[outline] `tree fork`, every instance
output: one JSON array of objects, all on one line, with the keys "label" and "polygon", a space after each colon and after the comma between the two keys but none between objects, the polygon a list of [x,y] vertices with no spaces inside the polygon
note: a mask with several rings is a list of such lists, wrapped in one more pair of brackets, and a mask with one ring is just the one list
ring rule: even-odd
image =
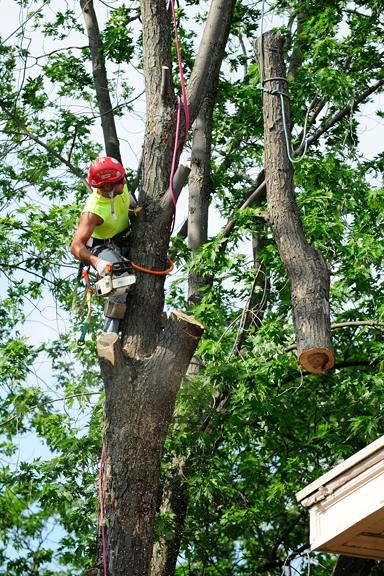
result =
[{"label": "tree fork", "polygon": [[269,32],[262,36],[261,47],[259,41],[254,41],[254,49],[260,65],[263,82],[264,154],[267,196],[268,219],[281,257],[290,281],[294,328],[296,336],[298,360],[303,369],[315,374],[322,373],[334,366],[335,358],[331,339],[329,302],[330,279],[328,267],[321,253],[308,244],[305,238],[298,211],[293,184],[293,170],[287,146],[290,142],[290,110],[283,52],[284,39],[279,32]]}]

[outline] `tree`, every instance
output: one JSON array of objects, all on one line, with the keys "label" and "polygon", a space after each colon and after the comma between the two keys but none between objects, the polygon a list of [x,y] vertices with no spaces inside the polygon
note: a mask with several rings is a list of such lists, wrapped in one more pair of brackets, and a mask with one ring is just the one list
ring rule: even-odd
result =
[{"label": "tree", "polygon": [[[75,570],[87,567],[96,555],[100,574],[106,561],[109,574],[216,574],[280,573],[283,568],[306,569],[307,519],[294,503],[294,493],[323,470],[381,433],[381,301],[380,188],[368,179],[382,167],[382,155],[366,162],[359,154],[356,114],[371,95],[382,89],[380,47],[380,2],[347,4],[279,3],[277,9],[289,22],[284,29],[291,120],[286,115],[287,145],[292,137],[292,159],[304,156],[292,165],[303,238],[325,257],[331,270],[331,307],[336,369],[316,376],[299,372],[293,350],[294,335],[281,232],[288,221],[286,213],[278,227],[274,214],[273,177],[278,158],[262,127],[270,94],[263,87],[250,42],[260,34],[266,6],[248,7],[246,2],[211,0],[199,51],[193,53],[193,32],[186,29],[183,8],[179,13],[187,77],[186,101],[176,99],[172,44],[172,12],[163,1],[146,0],[114,8],[100,30],[92,2],[80,2],[88,40],[80,48],[65,46],[67,31],[83,32],[74,11],[57,12],[52,23],[43,18],[40,9],[28,16],[36,28],[64,43],[45,56],[43,72],[28,76],[29,56],[25,48],[2,43],[3,81],[0,97],[4,163],[1,169],[4,200],[9,206],[2,218],[1,268],[9,279],[9,293],[2,300],[2,376],[8,387],[2,402],[5,454],[15,453],[14,434],[34,429],[54,453],[48,461],[5,467],[1,478],[6,491],[1,505],[13,511],[0,528],[5,542],[13,531],[17,551],[31,547],[28,556],[10,557],[6,543],[1,550],[9,574],[49,574],[53,551],[45,545],[44,528],[56,513],[67,534],[60,540],[59,557]],[[24,321],[23,297],[39,298],[48,284],[62,307],[70,305],[71,286],[58,272],[66,260],[65,247],[85,187],[75,184],[75,202],[66,206],[66,196],[75,180],[60,178],[63,165],[78,179],[100,147],[90,144],[90,116],[74,113],[64,100],[74,98],[98,105],[106,153],[122,157],[115,122],[127,105],[118,101],[114,109],[108,66],[133,62],[137,58],[145,73],[146,121],[142,155],[137,175],[131,174],[143,212],[133,226],[131,259],[149,271],[164,272],[169,254],[190,274],[188,299],[175,284],[168,294],[173,306],[185,311],[171,314],[162,333],[159,326],[165,300],[164,275],[141,273],[129,297],[121,341],[109,336],[96,342],[105,390],[103,469],[104,517],[96,552],[93,536],[95,486],[92,482],[99,454],[103,398],[89,405],[90,419],[85,436],[73,428],[73,415],[57,413],[47,392],[24,384],[30,363],[44,352],[50,357],[67,401],[83,401],[99,390],[93,343],[71,352],[86,367],[78,379],[75,366],[62,354],[75,334],[31,348],[17,331]],[[172,159],[178,165],[189,122],[194,123],[191,144],[190,208],[187,245],[179,234],[171,238],[174,208],[189,169],[180,166],[173,180]],[[229,220],[221,232],[209,239],[207,226],[210,203],[219,202],[221,214]],[[249,267],[236,246],[246,234],[254,238],[254,260]],[[311,567],[314,574],[327,574],[335,560],[327,555]],[[34,199],[39,195],[54,202],[46,209],[23,200],[26,187]],[[20,84],[14,78],[21,58],[27,58]],[[256,41],[256,54],[266,63],[267,54]],[[326,309],[324,336],[331,347]],[[31,282],[16,271],[20,269],[33,273]],[[140,16],[138,37],[130,25]],[[291,287],[293,295],[303,287],[302,279]],[[123,82],[122,98],[133,89]],[[302,139],[291,136],[303,125]],[[59,99],[48,97],[53,84]],[[247,301],[240,316],[235,308]],[[157,543],[150,568],[154,535]],[[19,30],[26,43],[25,25]],[[371,570],[364,562],[361,574]],[[281,122],[283,107],[277,109]]]}]

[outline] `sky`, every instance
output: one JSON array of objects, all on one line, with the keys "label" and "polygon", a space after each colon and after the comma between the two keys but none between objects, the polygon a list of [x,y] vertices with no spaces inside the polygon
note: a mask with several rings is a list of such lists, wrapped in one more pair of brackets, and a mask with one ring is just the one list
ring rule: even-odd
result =
[{"label": "sky", "polygon": [[[37,307],[32,307],[27,312],[27,319],[22,331],[30,340],[35,345],[49,338],[55,339],[59,334],[67,331],[70,324],[70,319],[58,310],[53,300],[47,293],[41,302],[37,303]],[[135,106],[135,113],[125,115],[123,119],[119,119],[118,130],[122,145],[122,153],[125,165],[135,169],[138,165],[144,130],[145,110],[145,101],[144,96],[139,96]],[[377,108],[384,109],[384,96],[376,97],[375,102],[367,104],[360,116],[360,128],[361,150],[365,158],[372,158],[382,150],[384,119],[379,120],[374,114]],[[15,39],[13,32],[17,30],[28,16],[28,8],[21,8],[12,0],[0,0],[0,6],[2,13],[2,38],[9,36],[8,43],[13,43]],[[47,457],[47,449],[32,437],[19,436],[19,451],[15,463],[16,467],[21,460],[33,458],[38,456]],[[49,389],[51,373],[50,364],[42,356],[36,366],[36,373],[31,375],[31,384],[46,382]],[[179,200],[175,230],[181,226],[187,213],[186,190]],[[136,87],[137,94],[141,93],[143,82],[141,72],[129,67],[130,80]],[[266,16],[263,27],[265,32],[276,24],[270,16]],[[222,221],[217,217],[211,220],[211,233],[221,226]],[[76,8],[80,20],[82,21],[79,1],[75,0],[73,4]],[[57,6],[64,10],[66,3],[62,0],[57,0]],[[45,42],[43,49],[47,52],[53,48]],[[35,4],[37,10],[44,5],[43,1]],[[182,163],[188,163],[188,156],[184,155],[182,159]],[[100,133],[96,129],[94,137],[100,139]],[[244,246],[244,250],[249,250],[249,246]],[[85,42],[82,36],[80,42]]]}]

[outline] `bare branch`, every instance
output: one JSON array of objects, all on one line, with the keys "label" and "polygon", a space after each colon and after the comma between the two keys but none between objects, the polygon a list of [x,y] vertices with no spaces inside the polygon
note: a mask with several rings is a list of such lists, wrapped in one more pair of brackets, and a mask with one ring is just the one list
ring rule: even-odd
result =
[{"label": "bare branch", "polygon": [[92,60],[94,81],[100,114],[104,139],[106,153],[121,161],[120,148],[112,109],[113,109],[110,97],[105,62],[102,52],[102,44],[97,19],[92,0],[80,0],[80,2],[87,31]]},{"label": "bare branch", "polygon": [[[1,272],[5,274],[4,270],[6,269],[13,270],[19,270],[25,273],[27,273],[45,282],[54,286],[56,284],[55,280],[51,280],[45,276],[41,275],[34,271],[31,271],[29,268],[21,266],[16,264],[14,265],[10,264],[0,263],[1,268]],[[7,276],[8,280],[11,281],[13,280],[11,278]]]},{"label": "bare branch", "polygon": [[343,109],[339,111],[331,118],[324,122],[324,124],[318,128],[314,134],[307,139],[306,144],[304,141],[293,153],[294,156],[299,156],[303,151],[305,146],[309,146],[320,139],[319,138],[331,128],[347,116],[357,109],[359,105],[382,86],[384,85],[384,79],[380,79],[375,83],[364,91],[350,104]]},{"label": "bare branch", "polygon": [[372,320],[369,320],[365,321],[349,321],[331,324],[331,330],[334,330],[346,327],[356,327],[369,326],[373,327],[384,328],[384,323],[382,322]]},{"label": "bare branch", "polygon": [[67,54],[69,50],[83,50],[89,47],[84,45],[85,46],[73,46],[61,48],[56,49],[49,52],[44,53],[39,56],[34,56],[35,62],[36,63],[38,63],[38,60],[42,59],[46,59],[55,54],[63,52]]},{"label": "bare branch", "polygon": [[188,85],[188,97],[191,122],[193,122],[197,115],[207,90],[217,76],[219,72],[229,31],[235,4],[235,0],[212,0],[202,39]]}]

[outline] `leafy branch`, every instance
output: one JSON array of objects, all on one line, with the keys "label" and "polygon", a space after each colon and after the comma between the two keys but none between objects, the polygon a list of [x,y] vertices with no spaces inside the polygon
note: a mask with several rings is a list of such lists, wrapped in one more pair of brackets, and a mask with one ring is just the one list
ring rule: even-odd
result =
[{"label": "leafy branch", "polygon": [[[42,407],[47,406],[56,402],[61,402],[80,397],[86,396],[99,395],[101,392],[89,392],[85,391],[83,392],[74,394],[61,397],[56,399],[46,400],[42,403],[38,404],[34,404],[30,406],[25,406],[26,409],[31,412]],[[3,427],[10,422],[16,419],[21,417],[21,414],[16,414],[1,422],[0,423],[0,428]]]},{"label": "leafy branch", "polygon": [[4,100],[0,100],[0,106],[6,114],[10,116],[22,134],[39,145],[55,158],[61,162],[76,176],[84,183],[88,190],[90,190],[89,185],[81,172],[68,160],[64,157],[51,146],[42,140],[41,138],[34,134]]}]

